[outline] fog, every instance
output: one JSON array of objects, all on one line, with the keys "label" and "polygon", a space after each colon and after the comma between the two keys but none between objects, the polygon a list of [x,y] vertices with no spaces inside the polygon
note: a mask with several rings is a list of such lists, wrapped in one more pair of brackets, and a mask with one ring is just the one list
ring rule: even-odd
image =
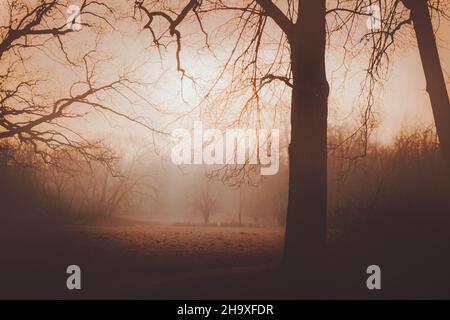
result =
[{"label": "fog", "polygon": [[[409,22],[410,10],[400,1],[384,0],[381,31],[368,28],[366,10],[374,3],[329,0],[319,2],[334,10],[319,13],[326,22],[326,30],[288,32],[302,24],[296,1],[276,1],[274,8],[263,7],[272,1],[254,1],[244,8],[241,1],[185,1],[67,1],[7,0],[0,4],[0,217],[1,274],[10,275],[5,283],[0,282],[0,297],[87,298],[224,298],[372,297],[361,279],[370,264],[377,263],[387,269],[388,297],[448,297],[450,282],[440,276],[450,267],[448,253],[450,218],[449,185],[445,138],[449,122],[435,109],[449,101],[433,98],[430,88],[448,89],[450,19],[448,5],[435,0],[423,15],[433,23],[428,40],[438,48],[433,77],[428,76],[423,49],[419,51],[415,24]],[[77,296],[60,284],[68,264],[82,267],[89,289]],[[79,21],[68,18],[70,5],[79,9]],[[409,279],[418,274],[423,276],[414,286]],[[440,85],[429,84],[444,75]],[[306,38],[300,47],[296,38]],[[285,18],[277,22],[276,12]]]}]

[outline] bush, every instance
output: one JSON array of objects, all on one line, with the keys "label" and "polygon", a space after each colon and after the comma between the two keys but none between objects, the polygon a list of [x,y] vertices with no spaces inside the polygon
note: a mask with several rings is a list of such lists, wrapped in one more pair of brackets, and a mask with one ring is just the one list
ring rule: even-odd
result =
[{"label": "bush", "polygon": [[[384,292],[393,296],[430,297],[448,297],[450,284],[448,273],[450,266],[450,190],[449,175],[441,159],[435,136],[429,132],[400,136],[392,147],[370,146],[368,154],[365,158],[360,159],[346,175],[345,179],[335,179],[332,192],[339,201],[330,210],[330,239],[333,264],[338,266],[341,274],[366,276],[365,271],[368,265],[375,264],[380,265],[385,272],[385,283],[390,283]],[[367,291],[363,279],[353,279],[358,286],[353,288]],[[334,177],[340,177],[344,173],[334,171]]]}]

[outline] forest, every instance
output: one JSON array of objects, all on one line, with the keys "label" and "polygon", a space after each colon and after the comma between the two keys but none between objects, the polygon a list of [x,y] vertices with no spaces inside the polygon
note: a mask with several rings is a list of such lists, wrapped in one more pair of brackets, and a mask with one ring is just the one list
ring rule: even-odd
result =
[{"label": "forest", "polygon": [[[449,77],[450,2],[439,0],[115,0],[2,0],[0,8],[0,298],[40,298],[249,299],[350,298],[387,299],[450,298],[450,128]],[[67,290],[66,269],[73,264],[82,269],[82,290]],[[367,283],[371,265],[381,269],[381,289],[370,289]]]}]

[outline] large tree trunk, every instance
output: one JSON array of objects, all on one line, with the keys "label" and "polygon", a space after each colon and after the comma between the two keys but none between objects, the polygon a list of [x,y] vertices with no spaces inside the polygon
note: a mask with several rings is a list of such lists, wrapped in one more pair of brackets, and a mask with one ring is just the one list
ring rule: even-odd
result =
[{"label": "large tree trunk", "polygon": [[431,19],[426,0],[403,0],[404,4],[411,10],[411,17],[413,21],[421,59],[426,79],[427,91],[430,97],[437,132],[440,142],[441,152],[450,174],[450,106],[448,94],[444,77],[440,61]]},{"label": "large tree trunk", "polygon": [[284,268],[303,282],[311,279],[310,284],[316,281],[324,262],[326,246],[327,179],[327,123],[329,87],[326,79],[325,66],[325,51],[326,41],[325,18],[325,0],[301,0],[299,19],[295,26],[296,31],[290,39],[292,59],[293,83],[291,118],[291,140],[289,148],[290,171],[289,176],[289,197],[285,245]]}]

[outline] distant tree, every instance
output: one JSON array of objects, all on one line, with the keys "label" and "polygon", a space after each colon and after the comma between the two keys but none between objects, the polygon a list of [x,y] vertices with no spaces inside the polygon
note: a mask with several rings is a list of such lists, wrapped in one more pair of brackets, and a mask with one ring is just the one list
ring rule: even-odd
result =
[{"label": "distant tree", "polygon": [[114,168],[117,168],[117,173],[112,174],[101,162],[81,162],[82,170],[75,176],[65,175],[63,179],[69,184],[72,191],[76,196],[76,201],[78,205],[77,211],[82,214],[104,215],[111,216],[118,214],[131,214],[132,212],[122,210],[131,210],[133,201],[139,198],[151,199],[156,202],[159,196],[158,191],[154,183],[154,177],[151,172],[142,172],[140,157],[135,157],[124,165],[120,159],[115,161]]},{"label": "distant tree", "polygon": [[208,225],[210,222],[217,205],[217,197],[214,195],[209,181],[206,181],[204,185],[199,188],[194,192],[193,197],[191,201],[192,206],[195,211],[201,214],[204,224]]},{"label": "distant tree", "polygon": [[239,202],[238,209],[238,220],[239,226],[242,226],[242,222],[243,218],[245,198],[244,195],[244,190],[242,186],[241,186],[238,191],[239,193],[239,199],[238,204]]}]

